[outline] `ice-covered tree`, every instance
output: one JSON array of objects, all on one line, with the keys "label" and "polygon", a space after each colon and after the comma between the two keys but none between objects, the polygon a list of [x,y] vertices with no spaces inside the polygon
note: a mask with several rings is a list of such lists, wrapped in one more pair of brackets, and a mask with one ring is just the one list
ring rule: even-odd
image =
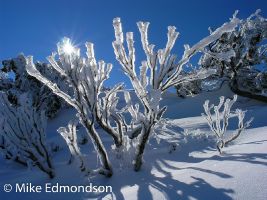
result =
[{"label": "ice-covered tree", "polygon": [[[141,37],[142,46],[146,56],[146,60],[142,61],[139,74],[136,72],[134,38],[133,40],[133,32],[126,32],[126,46],[120,18],[116,18],[113,20],[113,24],[115,32],[115,40],[113,44],[114,51],[117,59],[121,65],[123,70],[130,80],[135,92],[141,103],[144,109],[144,113],[140,111],[139,106],[133,106],[130,102],[128,109],[131,114],[135,124],[140,124],[141,130],[134,135],[140,139],[136,150],[136,156],[134,162],[134,167],[136,171],[140,170],[143,160],[144,150],[155,125],[161,118],[166,109],[166,106],[160,108],[160,102],[162,93],[171,87],[180,83],[189,82],[198,79],[203,79],[214,73],[213,70],[208,70],[200,69],[196,71],[191,71],[186,74],[182,73],[184,65],[188,63],[191,57],[195,55],[198,52],[204,51],[205,47],[219,38],[225,33],[232,32],[241,21],[234,15],[230,22],[224,24],[213,32],[212,31],[211,35],[201,40],[190,48],[189,45],[185,45],[184,53],[181,59],[177,61],[177,56],[172,54],[171,51],[179,34],[174,26],[168,26],[167,41],[165,48],[157,50],[154,50],[155,45],[149,43],[148,38],[148,22],[138,22],[137,24]],[[130,95],[126,93],[125,97],[127,102],[131,100]],[[128,52],[125,49],[127,46]]]},{"label": "ice-covered tree", "polygon": [[[231,142],[239,137],[243,130],[250,126],[251,121],[252,122],[253,118],[252,118],[246,122],[244,122],[245,115],[245,111],[239,110],[241,109],[236,109],[235,112],[231,112],[231,109],[233,105],[236,101],[237,99],[237,95],[234,95],[233,99],[226,99],[226,101],[224,96],[220,97],[220,101],[218,105],[214,107],[214,104],[210,105],[209,104],[209,100],[206,100],[204,104],[203,105],[205,113],[203,115],[207,121],[210,128],[214,135],[216,136],[217,140],[217,148],[220,153],[222,153],[222,148],[229,144]],[[226,136],[226,132],[229,124],[229,119],[233,117],[237,117],[238,119],[238,126],[233,135],[229,137]]]},{"label": "ice-covered tree", "polygon": [[7,158],[29,166],[37,166],[41,170],[47,174],[50,178],[54,178],[54,172],[51,160],[51,156],[48,150],[46,143],[45,126],[46,128],[46,119],[44,113],[37,112],[35,108],[33,108],[31,102],[27,100],[26,95],[20,96],[19,101],[20,106],[15,106],[10,103],[7,96],[4,92],[0,92],[0,102],[1,106],[0,113],[0,150],[3,155]]},{"label": "ice-covered tree", "polygon": [[[267,101],[267,97],[266,92],[267,88],[266,79],[267,47],[266,43],[267,39],[267,19],[260,15],[260,10],[257,10],[256,12],[241,22],[237,29],[231,32],[224,33],[222,36],[207,46],[205,50],[198,63],[204,68],[217,68],[217,76],[212,77],[214,82],[216,79],[218,83],[226,79],[228,80],[230,87],[236,94],[264,101]],[[211,28],[210,31],[212,33]]]}]

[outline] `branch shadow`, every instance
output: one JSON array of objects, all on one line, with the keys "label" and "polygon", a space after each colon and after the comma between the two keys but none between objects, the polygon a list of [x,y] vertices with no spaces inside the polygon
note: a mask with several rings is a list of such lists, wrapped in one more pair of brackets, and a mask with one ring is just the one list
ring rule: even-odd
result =
[{"label": "branch shadow", "polygon": [[[151,166],[138,173],[134,172],[130,173],[127,175],[121,175],[113,178],[117,179],[116,184],[113,188],[112,194],[105,194],[97,195],[97,199],[101,199],[120,200],[126,199],[122,191],[122,189],[126,187],[131,191],[131,187],[134,187],[133,191],[133,195],[138,195],[131,198],[132,199],[143,199],[148,200],[159,199],[174,200],[172,199],[187,200],[191,199],[206,200],[207,198],[212,199],[221,199],[228,200],[232,199],[230,195],[235,192],[232,189],[216,188],[209,183],[203,179],[199,177],[189,176],[192,181],[189,183],[185,183],[176,179],[172,175],[171,173],[161,167],[159,163],[165,163],[157,161],[155,165],[155,162],[153,168],[155,171],[155,168],[160,172],[161,176],[157,176],[151,173],[152,171]],[[230,178],[229,175],[207,170],[206,173],[211,173],[217,176],[224,178]],[[195,170],[202,170],[204,169],[199,169],[195,168]],[[102,184],[108,184],[107,182]],[[137,194],[135,192],[137,189]]]},{"label": "branch shadow", "polygon": [[262,144],[266,142],[267,142],[267,140],[257,140],[259,141],[255,141],[243,143],[235,144],[237,145],[241,145],[254,144]]},{"label": "branch shadow", "polygon": [[[148,155],[153,162],[145,163],[141,171],[139,172],[135,172],[131,169],[126,169],[122,171],[115,169],[114,176],[110,179],[103,178],[101,179],[96,179],[97,183],[95,184],[104,185],[112,185],[112,192],[108,194],[107,193],[97,194],[88,194],[86,198],[91,199],[122,200],[126,199],[125,193],[127,193],[127,200],[131,194],[132,195],[130,199],[150,200],[157,199],[171,200],[175,199],[180,200],[198,199],[196,200],[216,199],[231,200],[235,191],[228,186],[223,188],[216,187],[196,174],[192,175],[188,174],[188,179],[185,181],[179,178],[179,173],[186,169],[199,171],[223,179],[228,179],[235,178],[230,175],[222,172],[196,167],[195,164],[208,160],[221,161],[228,161],[241,162],[267,166],[267,153],[226,153],[222,155],[217,154],[217,151],[211,146],[205,146],[190,143],[187,148],[182,151],[176,151],[171,154],[166,154],[162,156],[155,153]],[[198,157],[192,156],[192,152],[203,153],[209,152],[210,156]],[[266,140],[243,143],[244,144],[262,144]],[[185,162],[185,167],[177,167],[175,162]]]},{"label": "branch shadow", "polygon": [[[112,184],[112,193],[108,194],[98,194],[94,196],[87,196],[89,199],[93,197],[98,199],[122,200],[126,199],[122,190],[126,190],[128,195],[132,193],[138,195],[131,198],[132,199],[144,199],[148,200],[159,199],[174,200],[172,199],[183,200],[196,199],[201,200],[207,199],[207,197],[211,197],[213,199],[218,199],[231,200],[231,194],[235,192],[231,189],[217,188],[213,186],[202,178],[194,176],[188,176],[192,181],[189,183],[187,183],[177,180],[169,170],[181,170],[181,169],[169,164],[164,159],[158,159],[152,163],[146,164],[142,171],[138,172],[123,172],[123,174],[116,174],[110,179],[104,179],[100,181],[106,185]],[[193,167],[190,169],[198,170],[203,172],[212,174],[221,178],[232,178],[230,175],[219,172]],[[157,175],[152,172],[158,171]]]}]

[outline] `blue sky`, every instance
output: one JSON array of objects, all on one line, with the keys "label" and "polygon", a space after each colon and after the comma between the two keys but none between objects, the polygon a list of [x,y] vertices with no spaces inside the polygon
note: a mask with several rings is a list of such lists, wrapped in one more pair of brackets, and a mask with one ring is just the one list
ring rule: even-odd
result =
[{"label": "blue sky", "polygon": [[[26,55],[33,55],[35,60],[44,61],[46,56],[50,55],[52,51],[56,50],[56,43],[65,36],[70,37],[74,43],[84,50],[84,42],[89,41],[95,43],[96,55],[98,59],[103,59],[114,64],[113,76],[109,82],[114,83],[123,80],[119,65],[115,60],[111,43],[114,39],[112,21],[113,17],[121,17],[125,31],[134,31],[137,48],[140,44],[136,24],[137,21],[150,21],[150,41],[159,47],[163,47],[166,41],[166,33],[168,25],[174,25],[181,34],[175,46],[174,51],[178,56],[182,54],[183,44],[187,43],[192,45],[202,38],[208,35],[208,26],[216,28],[228,20],[236,9],[240,10],[239,17],[244,18],[248,16],[258,8],[262,9],[262,15],[267,16],[267,0],[202,0],[138,0],[71,0],[0,0],[0,60],[11,58],[22,52]],[[138,53],[138,59],[142,59],[143,53]]]}]

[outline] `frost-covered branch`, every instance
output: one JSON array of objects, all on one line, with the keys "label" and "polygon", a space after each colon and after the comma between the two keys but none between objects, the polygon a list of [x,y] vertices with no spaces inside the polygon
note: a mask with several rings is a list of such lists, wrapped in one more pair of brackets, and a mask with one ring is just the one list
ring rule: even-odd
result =
[{"label": "frost-covered branch", "polygon": [[[248,121],[244,123],[245,112],[239,109],[238,109],[233,113],[231,113],[231,109],[233,105],[236,102],[237,98],[237,94],[236,96],[235,94],[233,99],[226,99],[226,101],[224,96],[220,97],[220,101],[218,105],[217,106],[211,105],[209,105],[209,100],[206,100],[203,106],[204,108],[205,114],[203,114],[203,115],[207,121],[210,128],[212,132],[216,135],[217,139],[217,148],[220,153],[222,153],[222,148],[229,143],[237,138],[245,128],[249,127],[250,123],[252,122],[253,118],[252,118]],[[234,134],[229,138],[226,138],[225,135],[226,132],[229,124],[229,119],[234,116],[237,116],[238,120],[238,127]]]},{"label": "frost-covered branch", "polygon": [[[177,77],[180,73],[181,71],[181,67],[189,61],[192,56],[199,52],[203,51],[205,47],[220,38],[223,34],[228,33],[234,31],[236,27],[240,24],[241,20],[237,19],[235,13],[234,15],[230,22],[224,24],[213,32],[212,31],[211,35],[203,39],[199,42],[191,47],[191,48],[187,45],[185,45],[185,49],[184,54],[182,58],[178,63],[176,68],[174,72],[167,80],[163,87],[164,90],[178,83],[181,83]],[[198,76],[202,77],[197,79],[203,79],[209,76],[208,71],[204,70],[204,74],[202,70],[196,75],[195,80]],[[210,72],[214,74],[214,71]]]},{"label": "frost-covered branch", "polygon": [[75,108],[77,109],[78,108],[78,104],[77,106],[74,99],[73,99],[67,94],[61,90],[59,88],[56,83],[53,83],[49,80],[43,76],[41,74],[37,69],[35,66],[35,65],[33,62],[33,58],[34,57],[30,56],[28,57],[27,58],[27,72],[31,75],[38,79],[40,81],[45,85],[50,88],[53,92],[54,93],[63,99],[69,104]]}]

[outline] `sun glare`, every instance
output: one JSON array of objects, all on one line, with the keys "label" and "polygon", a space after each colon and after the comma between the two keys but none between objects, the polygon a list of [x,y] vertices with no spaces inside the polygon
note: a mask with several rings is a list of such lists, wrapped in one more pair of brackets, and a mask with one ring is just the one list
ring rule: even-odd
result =
[{"label": "sun glare", "polygon": [[68,54],[69,55],[73,53],[74,53],[75,49],[73,45],[71,43],[69,39],[65,39],[63,42],[63,49],[64,53]]}]

